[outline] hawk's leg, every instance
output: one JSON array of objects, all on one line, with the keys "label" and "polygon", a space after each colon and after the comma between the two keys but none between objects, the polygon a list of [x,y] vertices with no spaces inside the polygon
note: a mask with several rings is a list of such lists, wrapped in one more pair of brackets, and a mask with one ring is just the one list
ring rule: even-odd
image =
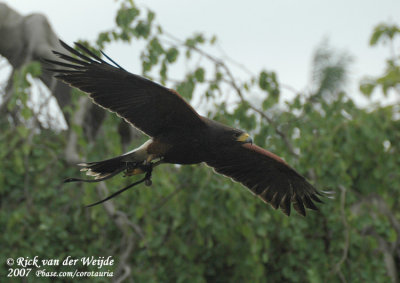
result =
[{"label": "hawk's leg", "polygon": [[146,183],[147,186],[151,185],[151,175],[154,163],[149,162],[149,163],[144,162],[141,164],[139,164],[135,162],[129,162],[126,164],[126,168],[125,172],[124,177],[129,176],[131,176],[145,173]]},{"label": "hawk's leg", "polygon": [[141,169],[146,173],[145,176],[144,181],[145,179],[145,184],[146,186],[150,186],[152,185],[151,176],[152,178],[153,163],[148,163],[146,164],[140,165],[139,168]]}]

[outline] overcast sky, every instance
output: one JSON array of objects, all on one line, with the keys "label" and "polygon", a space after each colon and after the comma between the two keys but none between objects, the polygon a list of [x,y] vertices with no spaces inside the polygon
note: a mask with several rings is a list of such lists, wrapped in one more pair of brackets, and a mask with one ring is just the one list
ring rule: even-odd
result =
[{"label": "overcast sky", "polygon": [[[395,0],[305,0],[301,1],[289,0],[249,0],[245,1],[227,0],[143,0],[135,2],[140,6],[152,9],[156,14],[157,21],[169,32],[181,38],[185,38],[197,31],[210,35],[217,35],[220,45],[229,57],[242,64],[254,73],[258,73],[262,69],[275,70],[280,81],[299,90],[304,90],[309,83],[312,54],[324,38],[328,38],[331,46],[348,52],[354,59],[351,70],[348,92],[354,93],[358,91],[357,85],[361,78],[367,75],[378,75],[383,72],[385,59],[389,53],[387,47],[369,47],[368,42],[374,26],[382,22],[386,22],[400,24],[400,0]],[[44,0],[9,0],[3,1],[23,15],[39,11],[47,16],[56,33],[64,40],[70,43],[78,39],[94,40],[99,32],[114,27],[114,16],[119,4],[113,0],[70,0],[66,1]],[[132,47],[122,46],[113,46],[106,53],[131,71],[140,72],[140,67],[134,65],[139,62],[132,59]]]}]

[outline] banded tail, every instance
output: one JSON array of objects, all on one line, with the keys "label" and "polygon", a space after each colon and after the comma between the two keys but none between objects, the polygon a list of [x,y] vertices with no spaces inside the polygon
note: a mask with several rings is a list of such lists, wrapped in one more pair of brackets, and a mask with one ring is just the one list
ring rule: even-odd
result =
[{"label": "banded tail", "polygon": [[135,152],[131,152],[126,154],[102,161],[82,163],[77,165],[83,167],[80,171],[85,171],[87,176],[96,177],[93,179],[69,178],[63,181],[66,182],[74,182],[78,181],[87,182],[98,182],[106,180],[124,171],[125,171],[125,176],[130,176],[145,173],[146,171],[142,169],[144,168],[145,160],[139,158]]},{"label": "banded tail", "polygon": [[[152,161],[152,155],[147,154],[147,148],[149,144],[151,144],[152,140],[149,140],[140,147],[122,155],[109,159],[103,161],[82,163],[77,165],[83,167],[80,171],[84,171],[89,176],[96,178],[88,180],[87,179],[71,178],[66,179],[64,182],[73,182],[77,181],[90,182],[98,182],[103,181],[112,177],[124,171],[125,171],[125,176],[130,176],[145,173],[149,170],[147,165]],[[156,163],[157,165],[161,163],[161,161]]]},{"label": "banded tail", "polygon": [[96,162],[81,163],[77,165],[83,167],[80,171],[86,172],[86,175],[89,176],[95,177],[95,180],[107,177],[112,174],[116,172],[121,172],[135,164],[130,164],[130,162],[123,161],[125,155],[120,156],[105,160]]}]

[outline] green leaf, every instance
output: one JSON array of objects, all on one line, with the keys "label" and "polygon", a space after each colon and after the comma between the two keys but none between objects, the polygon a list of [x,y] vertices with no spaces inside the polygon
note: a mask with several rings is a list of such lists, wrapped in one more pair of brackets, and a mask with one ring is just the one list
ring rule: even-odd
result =
[{"label": "green leaf", "polygon": [[117,25],[123,28],[125,28],[129,27],[129,26],[140,13],[140,11],[134,7],[128,8],[122,7],[118,12],[116,17],[116,21]]},{"label": "green leaf", "polygon": [[360,91],[365,95],[368,97],[370,97],[372,93],[376,86],[376,83],[371,80],[369,80],[360,84]]},{"label": "green leaf", "polygon": [[149,45],[151,49],[151,51],[155,53],[158,56],[163,53],[164,53],[164,49],[160,43],[158,39],[159,38],[154,37],[150,42]]},{"label": "green leaf", "polygon": [[23,120],[27,120],[33,116],[32,110],[28,107],[26,106],[22,108],[21,111],[21,116],[25,119]]},{"label": "green leaf", "polygon": [[194,42],[196,41],[190,38],[185,41],[185,45],[189,47],[194,47],[196,42]]},{"label": "green leaf", "polygon": [[155,13],[153,11],[149,10],[148,9],[147,20],[149,23],[153,23],[151,22],[153,21],[155,17]]},{"label": "green leaf", "polygon": [[183,82],[178,85],[176,89],[179,94],[184,97],[188,99],[191,99],[194,91],[195,85],[195,84],[192,78],[188,78],[188,80]]},{"label": "green leaf", "polygon": [[197,82],[204,82],[205,74],[205,70],[203,68],[199,67],[194,73],[195,79],[196,77]]},{"label": "green leaf", "polygon": [[204,36],[201,34],[195,34],[194,37],[186,39],[185,44],[188,47],[192,48],[196,46],[196,45],[200,43],[204,43],[205,41]]},{"label": "green leaf", "polygon": [[381,25],[380,25],[376,27],[375,28],[373,34],[371,36],[369,44],[372,46],[376,45],[381,37],[384,31]]},{"label": "green leaf", "polygon": [[97,38],[96,43],[100,48],[104,48],[104,43],[107,42],[111,42],[110,33],[108,32],[103,32],[98,35],[98,40]]},{"label": "green leaf", "polygon": [[383,23],[376,26],[370,39],[370,45],[373,46],[379,43],[380,42],[387,40],[392,41],[396,35],[400,34],[400,28],[396,25],[394,25],[384,24]]},{"label": "green leaf", "polygon": [[275,105],[275,104],[279,102],[279,97],[275,96],[269,96],[263,101],[262,106],[263,110],[266,110],[270,108]]},{"label": "green leaf", "polygon": [[160,73],[159,71],[162,81],[162,83],[165,83],[165,81],[167,78],[167,66],[165,60],[166,59],[164,59],[161,66],[160,71]]},{"label": "green leaf", "polygon": [[147,38],[149,37],[151,29],[149,24],[144,22],[140,20],[134,29],[134,33],[138,38],[142,37],[146,39]]},{"label": "green leaf", "polygon": [[217,40],[217,36],[215,35],[213,35],[210,40],[210,44],[213,45],[215,44]]},{"label": "green leaf", "polygon": [[280,92],[279,87],[279,86],[275,72],[271,72],[263,71],[259,74],[258,83],[258,84],[260,88],[276,98],[279,97]]},{"label": "green leaf", "polygon": [[198,43],[204,43],[205,41],[205,39],[203,35],[201,34],[197,34],[195,37],[195,41]]},{"label": "green leaf", "polygon": [[166,57],[169,63],[171,63],[175,62],[179,54],[179,52],[177,48],[173,47],[172,47],[168,49],[166,53]]}]

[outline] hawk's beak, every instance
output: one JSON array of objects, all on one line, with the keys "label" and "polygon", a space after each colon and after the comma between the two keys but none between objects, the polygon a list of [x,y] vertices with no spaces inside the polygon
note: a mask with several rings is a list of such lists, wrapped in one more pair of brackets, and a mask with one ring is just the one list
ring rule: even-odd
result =
[{"label": "hawk's beak", "polygon": [[249,134],[248,133],[244,133],[240,135],[237,139],[237,141],[245,143],[251,143],[252,145],[253,141]]}]

